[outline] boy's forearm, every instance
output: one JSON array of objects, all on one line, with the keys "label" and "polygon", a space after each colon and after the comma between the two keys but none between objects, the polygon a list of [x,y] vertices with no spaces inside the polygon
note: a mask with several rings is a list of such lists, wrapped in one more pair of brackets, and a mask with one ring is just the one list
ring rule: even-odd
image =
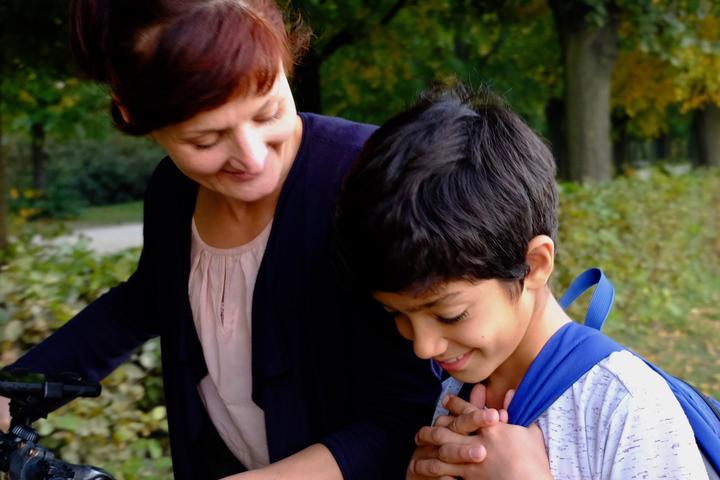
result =
[{"label": "boy's forearm", "polygon": [[342,480],[343,476],[332,454],[324,445],[315,444],[299,452],[264,468],[234,475],[227,477],[223,480],[301,480],[307,479],[322,480]]}]

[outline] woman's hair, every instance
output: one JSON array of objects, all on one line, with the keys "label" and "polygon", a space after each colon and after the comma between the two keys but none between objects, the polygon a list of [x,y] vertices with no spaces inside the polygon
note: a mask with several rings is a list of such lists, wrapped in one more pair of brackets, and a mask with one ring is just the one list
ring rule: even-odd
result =
[{"label": "woman's hair", "polygon": [[[201,112],[216,108],[235,95],[246,93],[265,94],[272,86],[282,65],[286,74],[291,75],[294,61],[307,45],[309,33],[299,21],[289,34],[282,14],[274,0],[71,0],[71,45],[81,68],[94,80],[108,85],[112,93],[112,115],[115,126],[122,131],[135,135],[143,135],[160,128],[186,120]],[[126,120],[121,113],[120,105],[126,114]]]},{"label": "woman's hair", "polygon": [[543,234],[555,239],[558,219],[555,166],[552,154],[540,138],[498,98],[486,89],[476,93],[460,86],[454,89],[435,89],[423,96],[415,106],[391,119],[371,136],[346,180],[339,200],[336,233],[340,261],[358,287],[378,291],[425,291],[447,281],[497,279],[507,285],[511,297],[520,292],[528,267],[526,263],[527,244],[533,237]]}]

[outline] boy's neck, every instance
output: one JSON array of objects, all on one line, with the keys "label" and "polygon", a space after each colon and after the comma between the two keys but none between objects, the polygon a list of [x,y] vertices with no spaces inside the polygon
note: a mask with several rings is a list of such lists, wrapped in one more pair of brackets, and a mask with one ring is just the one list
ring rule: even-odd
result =
[{"label": "boy's neck", "polygon": [[534,360],[547,342],[564,324],[572,321],[558,303],[548,288],[537,296],[526,333],[514,353],[494,372],[483,382],[486,387],[486,405],[491,408],[503,408],[504,395],[510,389],[517,389],[525,374]]}]

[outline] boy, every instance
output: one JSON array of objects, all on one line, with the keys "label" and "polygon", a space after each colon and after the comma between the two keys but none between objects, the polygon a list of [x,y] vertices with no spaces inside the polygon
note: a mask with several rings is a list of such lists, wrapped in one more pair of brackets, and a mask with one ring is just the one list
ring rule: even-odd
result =
[{"label": "boy", "polygon": [[[401,335],[412,341],[417,357],[431,359],[461,383],[483,383],[487,407],[502,410],[505,392],[517,388],[527,370],[550,337],[572,321],[555,300],[547,284],[554,265],[558,210],[554,160],[546,145],[518,117],[488,93],[478,94],[460,88],[430,92],[410,109],[393,118],[371,136],[346,182],[338,207],[337,232],[340,257],[358,285],[369,290],[392,316]],[[537,420],[555,479],[708,478],[688,421],[666,383],[630,352],[624,351],[611,354],[578,380]],[[437,477],[464,476],[462,470],[435,472]]]}]

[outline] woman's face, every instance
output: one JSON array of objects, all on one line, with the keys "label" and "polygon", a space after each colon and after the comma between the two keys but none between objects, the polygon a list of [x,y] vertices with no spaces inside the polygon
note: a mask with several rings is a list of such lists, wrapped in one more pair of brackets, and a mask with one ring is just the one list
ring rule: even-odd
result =
[{"label": "woman's face", "polygon": [[249,203],[264,199],[279,190],[295,157],[302,133],[302,124],[298,116],[286,76],[281,70],[272,88],[262,96],[251,95],[234,97],[219,107],[199,114],[186,121],[153,131],[151,135],[165,150],[180,170],[186,175],[204,187],[230,199]]}]

